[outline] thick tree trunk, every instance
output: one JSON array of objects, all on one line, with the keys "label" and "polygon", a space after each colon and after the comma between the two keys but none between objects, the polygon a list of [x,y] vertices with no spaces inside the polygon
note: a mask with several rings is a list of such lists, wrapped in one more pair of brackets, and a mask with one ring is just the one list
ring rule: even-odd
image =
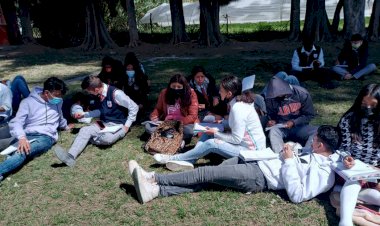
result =
[{"label": "thick tree trunk", "polygon": [[344,0],[339,0],[338,4],[337,4],[335,12],[334,11],[334,16],[332,24],[331,30],[333,34],[337,34],[338,33],[340,18],[340,13],[344,5]]},{"label": "thick tree trunk", "polygon": [[172,38],[171,42],[174,44],[185,42],[189,41],[189,37],[187,35],[185,28],[184,14],[183,9],[182,0],[170,0],[171,21],[172,23]]},{"label": "thick tree trunk", "polygon": [[116,48],[117,46],[113,41],[109,34],[109,33],[106,27],[99,7],[98,2],[92,0],[88,0],[86,6],[86,20],[85,22],[86,26],[85,37],[83,42],[80,47],[86,50],[97,50],[105,48]]},{"label": "thick tree trunk", "polygon": [[361,1],[355,0],[345,0],[344,3],[344,28],[345,38],[350,38],[352,34],[356,34],[358,33],[364,36],[365,34],[365,19],[364,15],[365,7],[365,2],[367,1],[359,0]]},{"label": "thick tree trunk", "polygon": [[303,35],[305,35],[314,39],[314,41],[318,41],[327,40],[331,39],[330,26],[325,8],[325,0],[307,0],[305,20],[303,32]]},{"label": "thick tree trunk", "polygon": [[290,24],[290,34],[289,39],[294,41],[299,40],[300,32],[300,0],[291,0],[291,5]]},{"label": "thick tree trunk", "polygon": [[129,47],[134,47],[138,46],[139,38],[136,20],[136,14],[134,0],[128,0],[126,1],[127,9],[128,20],[129,36],[130,40],[129,43]]},{"label": "thick tree trunk", "polygon": [[11,45],[21,44],[22,40],[19,28],[17,21],[17,11],[14,0],[2,0],[4,1],[0,1],[4,15],[7,25],[7,29],[8,39]]},{"label": "thick tree trunk", "polygon": [[200,4],[200,35],[199,42],[201,45],[212,46],[218,46],[224,42],[224,38],[220,32],[219,17],[219,10],[220,6],[218,0],[199,0]]},{"label": "thick tree trunk", "polygon": [[33,33],[31,24],[30,13],[30,4],[28,0],[19,0],[19,11],[20,19],[22,30],[22,40],[24,44],[31,43],[36,43],[35,38],[34,40]]},{"label": "thick tree trunk", "polygon": [[368,36],[369,40],[376,41],[380,40],[379,39],[380,25],[380,0],[375,0],[373,4],[372,12],[368,29]]}]

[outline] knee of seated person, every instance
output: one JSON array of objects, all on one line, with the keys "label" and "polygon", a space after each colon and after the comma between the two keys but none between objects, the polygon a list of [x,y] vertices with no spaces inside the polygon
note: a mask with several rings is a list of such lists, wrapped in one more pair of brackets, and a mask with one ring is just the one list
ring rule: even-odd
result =
[{"label": "knee of seated person", "polygon": [[80,127],[79,133],[87,133],[92,129],[89,129],[93,126],[91,125],[87,126],[85,126],[81,128]]}]

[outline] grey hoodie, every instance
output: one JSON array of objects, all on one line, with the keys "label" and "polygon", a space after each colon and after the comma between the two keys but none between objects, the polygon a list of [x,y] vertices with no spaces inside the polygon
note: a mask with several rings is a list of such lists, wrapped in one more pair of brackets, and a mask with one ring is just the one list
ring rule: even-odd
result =
[{"label": "grey hoodie", "polygon": [[42,99],[40,95],[43,90],[41,87],[36,87],[27,98],[26,98],[21,102],[15,118],[12,119],[9,124],[10,130],[11,135],[19,139],[27,134],[43,134],[52,137],[56,142],[58,138],[58,128],[67,128],[67,123],[66,119],[62,116],[62,102],[58,105],[51,104]]}]

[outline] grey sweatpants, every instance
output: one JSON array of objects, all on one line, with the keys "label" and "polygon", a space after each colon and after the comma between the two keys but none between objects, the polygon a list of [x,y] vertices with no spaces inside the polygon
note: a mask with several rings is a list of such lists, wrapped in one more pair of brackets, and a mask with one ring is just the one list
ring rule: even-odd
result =
[{"label": "grey sweatpants", "polygon": [[[121,129],[114,133],[99,133],[100,129],[96,124],[92,124],[88,126],[86,126],[81,128],[77,136],[74,141],[69,150],[69,153],[76,159],[79,154],[84,150],[88,143],[89,142],[90,142],[95,145],[110,145],[114,143],[125,136],[126,134],[124,128],[121,128]],[[117,125],[112,123],[107,123],[104,125],[108,126]]]},{"label": "grey sweatpants", "polygon": [[234,157],[224,161],[224,162],[217,166],[210,166],[200,167],[190,171],[168,174],[156,174],[155,177],[156,181],[160,188],[160,196],[167,196],[176,195],[187,192],[195,192],[207,188],[209,184],[215,184],[223,186],[247,193],[248,192],[258,192],[267,189],[266,180],[262,172],[256,162],[242,163],[240,165],[238,157]]}]

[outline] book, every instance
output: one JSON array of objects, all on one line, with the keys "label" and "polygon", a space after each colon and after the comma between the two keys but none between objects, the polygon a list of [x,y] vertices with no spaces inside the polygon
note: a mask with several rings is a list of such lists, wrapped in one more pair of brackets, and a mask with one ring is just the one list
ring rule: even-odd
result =
[{"label": "book", "polygon": [[339,161],[333,162],[331,166],[333,170],[343,178],[346,180],[350,181],[367,180],[380,179],[380,169],[371,166],[357,159],[355,159],[355,164],[352,168],[348,169],[345,167],[342,161]]},{"label": "book", "polygon": [[109,133],[114,133],[120,130],[122,127],[121,125],[118,125],[114,126],[107,126],[103,129],[98,132],[101,133],[106,133],[111,132]]},{"label": "book", "polygon": [[224,128],[222,124],[214,123],[195,123],[193,128],[194,134],[200,132],[205,132],[207,129],[208,128],[216,129],[218,132],[223,132],[224,130]]},{"label": "book", "polygon": [[247,162],[248,161],[252,161],[267,160],[280,158],[278,153],[274,153],[272,149],[269,147],[262,150],[255,151],[253,150],[244,150],[240,151],[239,156],[239,158]]},{"label": "book", "polygon": [[276,124],[270,127],[266,127],[265,130],[266,131],[268,131],[274,128],[286,128],[286,124],[281,123],[277,123],[279,124]]},{"label": "book", "polygon": [[145,125],[144,126],[149,123],[149,124],[153,126],[157,126],[161,124],[163,121],[145,121],[141,123],[141,125]]},{"label": "book", "polygon": [[[0,155],[8,155],[16,151],[17,151],[18,147],[18,142],[17,142],[13,144],[8,147],[2,151],[1,150]],[[30,142],[28,143],[32,143],[37,139],[32,139],[28,141]]]}]

